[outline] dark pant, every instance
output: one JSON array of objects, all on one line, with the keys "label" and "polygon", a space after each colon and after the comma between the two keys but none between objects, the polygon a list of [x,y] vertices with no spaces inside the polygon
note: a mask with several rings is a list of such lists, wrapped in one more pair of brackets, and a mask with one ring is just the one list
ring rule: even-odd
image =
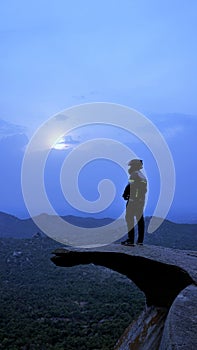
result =
[{"label": "dark pant", "polygon": [[127,223],[128,231],[128,237],[131,242],[134,243],[135,232],[134,229],[134,218],[136,217],[138,228],[138,243],[143,243],[144,237],[144,225],[145,227],[143,213],[144,205],[144,201],[140,202],[141,201],[128,201],[128,203],[126,207],[126,214],[125,218]]}]

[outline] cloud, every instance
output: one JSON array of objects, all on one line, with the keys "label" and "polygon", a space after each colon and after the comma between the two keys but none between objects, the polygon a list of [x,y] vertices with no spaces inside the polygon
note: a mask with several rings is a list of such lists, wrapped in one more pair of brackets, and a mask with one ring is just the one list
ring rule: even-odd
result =
[{"label": "cloud", "polygon": [[71,135],[67,135],[63,137],[62,137],[53,145],[53,149],[58,150],[63,150],[71,148],[73,148],[80,143],[80,139],[79,138],[75,138]]},{"label": "cloud", "polygon": [[64,120],[71,118],[62,113],[58,113],[58,114],[59,115],[55,116],[55,120],[60,121],[66,121]]},{"label": "cloud", "polygon": [[152,122],[156,125],[162,134],[166,139],[170,139],[177,138],[181,137],[189,131],[189,130],[192,131],[193,127],[195,130],[197,123],[197,116],[193,115],[189,115],[176,113],[170,113],[166,114],[152,114],[148,116]]},{"label": "cloud", "polygon": [[87,97],[84,95],[73,95],[73,97],[72,95],[73,99],[79,100],[83,100]]},{"label": "cloud", "polygon": [[[16,130],[21,131],[20,127],[16,128],[10,124],[7,125],[1,121],[1,125],[6,126],[2,131],[3,137],[0,137],[0,162],[1,166],[0,179],[1,188],[0,205],[0,211],[3,211],[18,214],[20,215],[21,212],[26,213],[26,211],[23,199],[21,188],[21,169],[24,152],[25,147],[28,142],[28,139],[26,135],[21,133],[16,134]],[[6,134],[10,134],[7,137]]]},{"label": "cloud", "polygon": [[28,139],[25,134],[26,128],[23,126],[11,123],[4,120],[0,118],[0,162],[1,166],[0,179],[1,188],[0,205],[0,210],[3,211],[18,214],[20,215],[21,212],[26,213],[25,205],[23,199],[21,188],[21,168],[25,147],[28,143]]},{"label": "cloud", "polygon": [[0,139],[4,137],[10,136],[18,134],[24,134],[26,132],[26,128],[23,126],[11,123],[12,122],[8,122],[2,119],[0,119]]},{"label": "cloud", "polygon": [[180,133],[184,132],[184,128],[183,125],[177,125],[173,126],[164,128],[164,131],[163,129],[162,133],[165,138],[170,138],[177,137]]},{"label": "cloud", "polygon": [[81,100],[85,101],[84,100],[88,99],[97,94],[99,93],[95,90],[93,90],[88,93],[81,94],[77,95],[73,95],[72,98],[79,101]]}]

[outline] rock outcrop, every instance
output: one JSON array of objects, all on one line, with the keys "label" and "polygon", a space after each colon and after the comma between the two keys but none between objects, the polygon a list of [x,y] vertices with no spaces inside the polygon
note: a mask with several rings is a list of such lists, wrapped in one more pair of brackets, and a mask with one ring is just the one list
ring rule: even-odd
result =
[{"label": "rock outcrop", "polygon": [[[131,349],[150,350],[165,350],[176,349],[185,350],[197,348],[197,340],[194,336],[187,340],[184,336],[184,342],[181,346],[181,337],[185,331],[186,337],[190,332],[190,326],[194,324],[196,308],[197,279],[196,272],[197,252],[178,250],[154,246],[144,246],[128,247],[117,244],[92,249],[62,248],[58,249],[53,252],[55,254],[51,259],[56,265],[65,267],[83,264],[93,264],[107,267],[127,276],[131,280],[145,293],[147,305],[146,309],[138,319],[128,328],[120,339],[115,348],[117,350],[127,350]],[[183,310],[185,316],[184,327],[181,332],[177,322],[183,317],[181,310]],[[187,303],[185,298],[183,293],[187,293]],[[185,348],[183,344],[187,344]]]}]

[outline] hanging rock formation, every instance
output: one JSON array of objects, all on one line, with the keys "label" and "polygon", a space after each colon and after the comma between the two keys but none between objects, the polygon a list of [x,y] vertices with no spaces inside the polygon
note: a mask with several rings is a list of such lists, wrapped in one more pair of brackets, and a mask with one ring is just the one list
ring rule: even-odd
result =
[{"label": "hanging rock formation", "polygon": [[[115,347],[116,350],[162,350],[181,349],[179,350],[197,349],[197,341],[194,330],[195,324],[195,317],[197,314],[197,277],[196,272],[197,252],[178,250],[155,246],[142,246],[128,247],[117,244],[96,248],[87,249],[67,248],[61,248],[54,251],[54,256],[50,259],[58,266],[67,267],[82,264],[92,264],[104,266],[125,275],[135,283],[145,294],[147,307],[137,320],[131,325],[127,329],[119,340]],[[180,319],[184,320],[181,327],[179,324]]]}]

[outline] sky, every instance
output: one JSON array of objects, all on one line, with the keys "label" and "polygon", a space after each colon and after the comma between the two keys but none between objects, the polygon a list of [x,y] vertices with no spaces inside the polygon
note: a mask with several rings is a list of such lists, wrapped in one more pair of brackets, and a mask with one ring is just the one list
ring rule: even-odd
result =
[{"label": "sky", "polygon": [[[1,189],[0,210],[22,217],[27,215],[22,196],[20,181],[21,165],[26,145],[34,132],[53,115],[75,105],[92,102],[110,102],[125,105],[135,109],[147,116],[160,130],[169,146],[174,159],[177,177],[177,185],[174,200],[169,217],[175,220],[197,219],[195,173],[197,167],[196,150],[197,102],[196,98],[197,84],[197,71],[196,20],[197,4],[195,0],[167,1],[146,0],[110,1],[84,1],[46,0],[29,2],[22,0],[9,0],[0,4],[0,144],[1,150],[0,160],[2,165],[0,177]],[[152,194],[147,211],[150,215],[155,204],[159,189],[158,172],[150,155],[140,146],[136,148],[132,145],[138,154],[144,156]],[[84,137],[79,129],[74,138],[79,143]],[[97,130],[87,130],[88,137],[96,135]],[[61,153],[56,149],[54,158],[57,163]],[[47,186],[52,186],[53,172]],[[52,188],[51,196],[55,195],[56,189]],[[118,185],[118,196],[123,185]],[[113,216],[113,210],[105,213]],[[93,169],[89,172],[95,175]],[[59,202],[59,197],[53,200]]]}]

